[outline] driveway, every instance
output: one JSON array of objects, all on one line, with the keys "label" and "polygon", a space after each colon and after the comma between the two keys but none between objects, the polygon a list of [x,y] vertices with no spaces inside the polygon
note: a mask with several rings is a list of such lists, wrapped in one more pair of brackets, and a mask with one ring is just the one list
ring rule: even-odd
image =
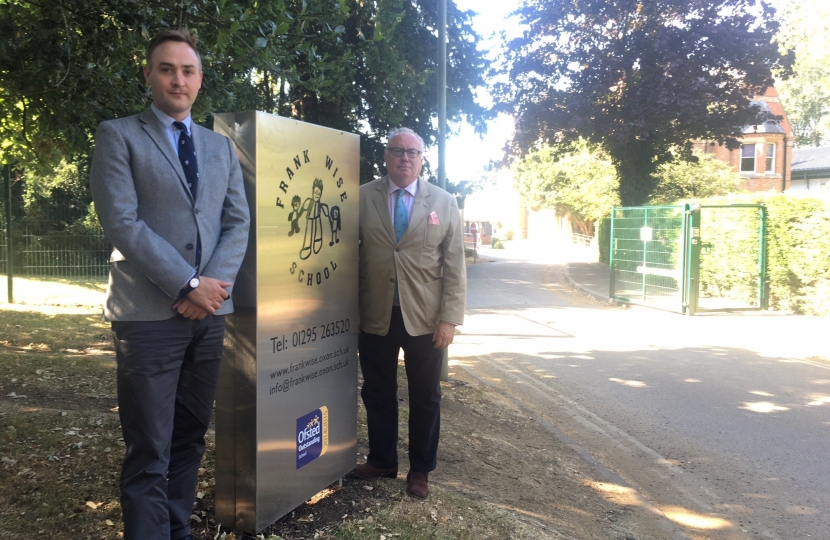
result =
[{"label": "driveway", "polygon": [[641,509],[677,527],[681,533],[666,525],[664,538],[827,538],[830,525],[830,464],[830,347],[828,319],[774,314],[712,314],[690,317],[639,307],[627,309],[605,305],[577,293],[563,283],[564,264],[574,253],[526,246],[522,250],[482,251],[482,261],[469,267],[468,317],[451,349],[451,367],[461,368],[534,413],[541,429],[552,430],[586,460],[594,464],[596,487],[611,499]]}]

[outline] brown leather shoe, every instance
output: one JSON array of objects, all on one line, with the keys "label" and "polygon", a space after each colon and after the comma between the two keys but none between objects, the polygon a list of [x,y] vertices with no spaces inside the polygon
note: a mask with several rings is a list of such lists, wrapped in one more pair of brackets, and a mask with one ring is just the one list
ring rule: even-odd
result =
[{"label": "brown leather shoe", "polygon": [[351,472],[351,474],[359,478],[364,479],[387,478],[396,478],[398,471],[397,467],[392,467],[383,469],[375,467],[367,462],[368,463],[358,464]]},{"label": "brown leather shoe", "polygon": [[407,476],[407,490],[408,494],[416,498],[425,499],[429,496],[428,477],[428,473],[423,473],[412,471],[410,471]]}]

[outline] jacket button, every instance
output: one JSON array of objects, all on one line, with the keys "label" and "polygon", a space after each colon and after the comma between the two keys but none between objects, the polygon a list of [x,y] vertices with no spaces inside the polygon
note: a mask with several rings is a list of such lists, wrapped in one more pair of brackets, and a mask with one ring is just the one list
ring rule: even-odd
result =
[{"label": "jacket button", "polygon": [[194,210],[195,214],[199,214],[200,212],[201,211],[197,208]]},{"label": "jacket button", "polygon": [[400,248],[395,248],[396,253],[397,252],[400,252]]},{"label": "jacket button", "polygon": [[193,245],[192,243],[188,243],[186,246],[187,251],[188,250],[192,250],[194,246]]},{"label": "jacket button", "polygon": [[393,277],[391,280],[390,278],[390,283],[395,283],[395,279]]}]

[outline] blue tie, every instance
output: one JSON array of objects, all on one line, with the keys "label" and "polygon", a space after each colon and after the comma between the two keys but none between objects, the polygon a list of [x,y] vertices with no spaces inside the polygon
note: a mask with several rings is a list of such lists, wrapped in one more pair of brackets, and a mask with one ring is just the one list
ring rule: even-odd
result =
[{"label": "blue tie", "polygon": [[[199,176],[194,144],[192,138],[188,133],[185,125],[182,122],[174,121],[173,126],[180,131],[178,149],[178,154],[185,176],[188,186],[195,201],[198,186]],[[195,267],[198,272],[200,266],[201,252],[201,246],[200,233],[197,232],[197,236],[195,260]]]},{"label": "blue tie", "polygon": [[181,122],[173,122],[173,126],[180,131],[178,149],[178,154],[188,185],[195,200],[197,191],[199,176],[194,145],[191,137],[188,133],[185,125]]},{"label": "blue tie", "polygon": [[[394,214],[394,228],[396,236],[396,240],[398,243],[408,227],[409,219],[403,195],[405,190],[401,188],[397,190],[397,196]],[[399,305],[400,303],[397,280],[394,291],[394,304]]]},{"label": "blue tie", "polygon": [[399,241],[408,227],[409,220],[403,195],[405,191],[404,189],[398,189],[394,215],[394,226],[396,237],[396,241]]}]

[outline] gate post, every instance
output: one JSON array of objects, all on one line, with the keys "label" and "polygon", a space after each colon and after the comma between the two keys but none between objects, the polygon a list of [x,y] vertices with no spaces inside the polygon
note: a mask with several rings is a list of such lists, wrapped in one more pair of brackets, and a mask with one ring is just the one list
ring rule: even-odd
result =
[{"label": "gate post", "polygon": [[609,225],[610,229],[609,239],[610,243],[609,248],[609,269],[610,273],[609,288],[609,298],[614,299],[615,295],[615,234],[614,219],[617,211],[617,207],[611,209],[611,216]]},{"label": "gate post", "polygon": [[767,245],[766,222],[766,209],[765,205],[760,205],[759,210],[760,216],[759,233],[760,237],[759,270],[758,284],[759,292],[759,304],[760,308],[765,310],[769,309],[769,281],[767,275]]},{"label": "gate post", "polygon": [[10,164],[6,164],[6,170],[7,174],[5,179],[6,195],[6,257],[7,283],[7,300],[9,304],[14,303],[13,283],[14,275],[14,260],[12,220],[12,193],[10,173]]},{"label": "gate post", "polygon": [[686,263],[684,267],[685,278],[683,282],[684,313],[691,316],[697,312],[700,288],[700,268],[701,208],[699,204],[692,205],[686,204],[684,211],[686,217],[684,231]]}]

